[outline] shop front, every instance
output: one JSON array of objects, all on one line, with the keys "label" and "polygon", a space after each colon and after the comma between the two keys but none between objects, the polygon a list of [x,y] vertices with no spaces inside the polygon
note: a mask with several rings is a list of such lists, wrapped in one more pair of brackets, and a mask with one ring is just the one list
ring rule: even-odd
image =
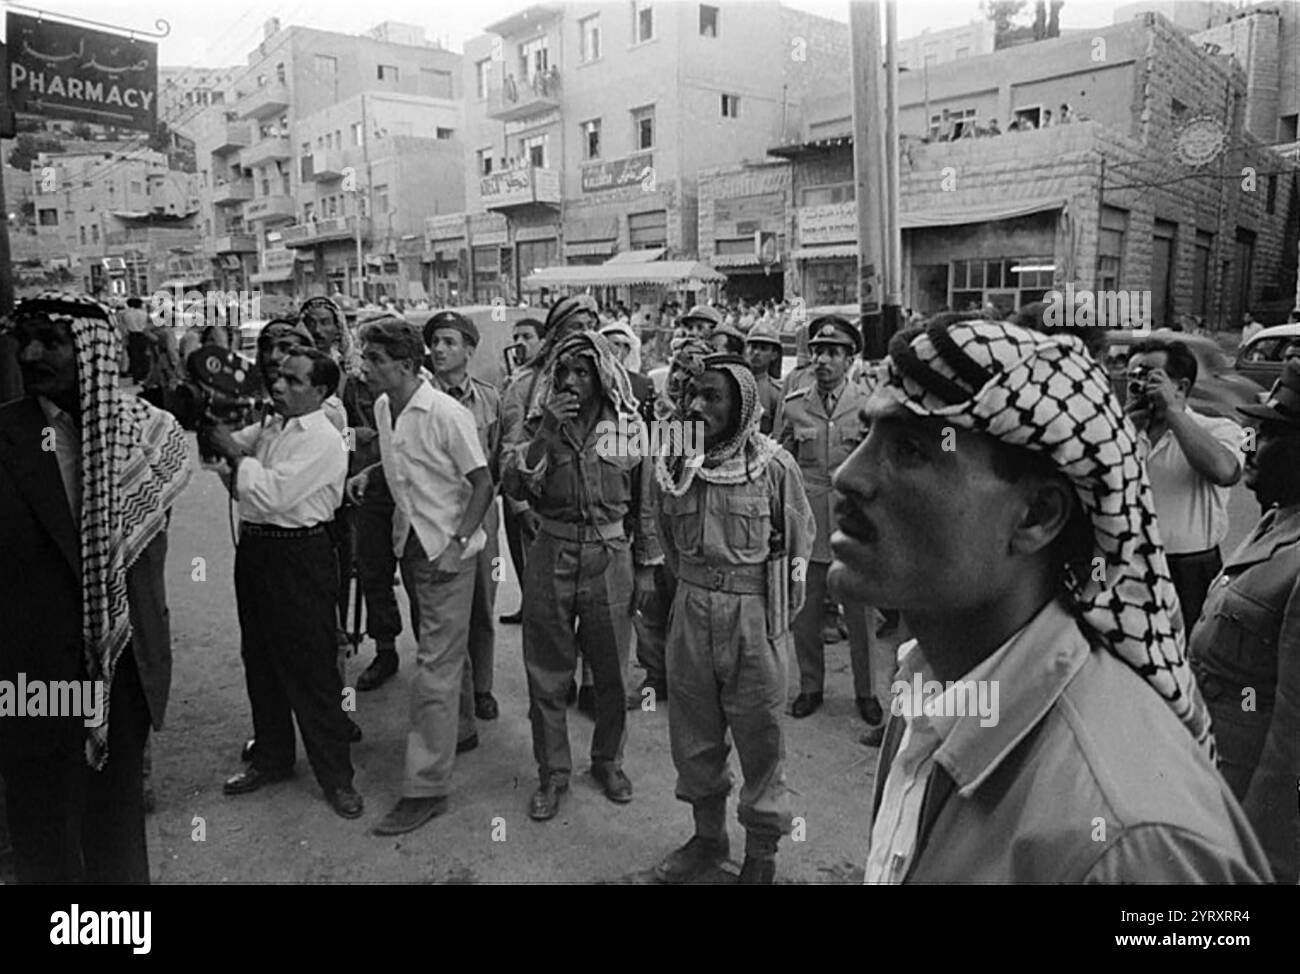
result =
[{"label": "shop front", "polygon": [[799,287],[798,293],[809,306],[854,304],[858,302],[857,204],[851,201],[799,207],[796,212],[797,246],[791,255]]}]

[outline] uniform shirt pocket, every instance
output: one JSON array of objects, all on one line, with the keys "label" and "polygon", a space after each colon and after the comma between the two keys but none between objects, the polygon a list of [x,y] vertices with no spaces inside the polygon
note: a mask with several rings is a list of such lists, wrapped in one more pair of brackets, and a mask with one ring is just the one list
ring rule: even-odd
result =
[{"label": "uniform shirt pocket", "polygon": [[771,531],[771,511],[768,499],[758,496],[731,496],[726,499],[724,532],[729,561],[745,564],[765,561],[769,554]]},{"label": "uniform shirt pocket", "polygon": [[698,557],[702,544],[702,528],[699,493],[697,489],[690,489],[683,497],[665,493],[662,499],[663,514],[669,518],[674,545],[681,554]]}]

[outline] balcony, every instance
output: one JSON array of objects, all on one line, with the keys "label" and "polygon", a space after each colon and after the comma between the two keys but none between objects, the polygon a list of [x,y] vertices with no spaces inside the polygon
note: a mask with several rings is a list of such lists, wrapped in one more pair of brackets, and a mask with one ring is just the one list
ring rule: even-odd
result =
[{"label": "balcony", "polygon": [[343,178],[346,162],[343,152],[339,150],[322,150],[305,157],[301,161],[301,178],[304,182],[309,181],[328,182]]},{"label": "balcony", "polygon": [[253,182],[249,179],[244,180],[234,180],[215,186],[213,192],[213,204],[217,206],[231,205],[243,203],[253,199]]},{"label": "balcony", "polygon": [[250,169],[271,162],[292,158],[288,137],[272,137],[261,139],[242,151],[240,157],[240,165],[246,169]]},{"label": "balcony", "polygon": [[285,112],[291,104],[289,89],[286,85],[279,83],[267,85],[245,96],[239,104],[239,111],[242,118],[260,119]]},{"label": "balcony", "polygon": [[257,244],[256,237],[251,234],[234,232],[214,237],[213,252],[218,254],[231,253],[252,253],[257,251]]},{"label": "balcony", "polygon": [[525,76],[507,76],[503,82],[493,84],[488,91],[487,117],[499,121],[514,121],[559,108],[561,91],[560,74],[554,67],[547,72],[535,74],[531,79]]},{"label": "balcony", "polygon": [[491,211],[508,212],[517,208],[540,204],[558,207],[561,201],[560,179],[558,170],[539,167],[524,167],[495,173],[480,178],[480,196],[484,209]]},{"label": "balcony", "polygon": [[248,123],[227,122],[219,132],[217,138],[217,143],[212,150],[213,154],[223,154],[249,146],[253,140],[252,126]]},{"label": "balcony", "polygon": [[283,223],[292,222],[296,216],[296,207],[293,197],[281,193],[257,198],[245,204],[243,216],[245,222]]},{"label": "balcony", "polygon": [[[355,239],[357,228],[357,218],[353,216],[326,218],[285,228],[282,232],[283,243],[288,247],[308,247],[332,241]],[[370,237],[370,219],[362,217],[360,227],[362,239]]]}]

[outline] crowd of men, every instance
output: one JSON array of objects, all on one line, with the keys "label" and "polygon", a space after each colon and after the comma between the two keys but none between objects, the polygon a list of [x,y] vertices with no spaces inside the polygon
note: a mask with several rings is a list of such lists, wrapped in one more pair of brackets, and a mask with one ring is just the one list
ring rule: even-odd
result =
[{"label": "crowd of men", "polygon": [[[571,705],[592,718],[590,771],[611,803],[635,800],[623,763],[629,711],[649,697],[667,705],[677,797],[692,807],[693,835],[652,870],[665,883],[702,877],[730,855],[726,814],[733,744],[743,773],[736,814],[746,834],[741,882],[772,883],[779,840],[791,830],[783,725],[823,706],[826,645],[847,638],[863,744],[880,748],[866,881],[1298,881],[1300,852],[1294,796],[1300,761],[1300,365],[1290,362],[1276,387],[1238,422],[1190,410],[1197,360],[1178,340],[1155,339],[1133,347],[1124,406],[1084,341],[1044,330],[1031,312],[1012,322],[950,312],[894,336],[884,362],[865,363],[859,329],[833,314],[806,323],[797,367],[783,378],[777,307],[673,310],[669,366],[660,389],[642,373],[641,329],[578,294],[512,326],[517,367],[500,390],[469,375],[482,336],[472,318],[448,308],[422,320],[382,310],[356,327],[333,300],[315,297],[259,333],[256,367],[266,394],[265,413],[241,429],[213,421],[204,442],[240,516],[234,588],[253,733],[223,791],[245,796],[294,774],[297,732],[326,802],[347,820],[365,813],[349,750],[363,733],[342,708],[349,579],[355,574],[374,653],[356,687],[371,692],[399,672],[397,571],[416,643],[401,795],[371,829],[381,836],[413,832],[447,810],[457,756],[480,746],[475,722],[499,717],[493,686],[496,624],[520,624],[537,783],[526,812],[540,823],[559,813],[575,770],[567,718]],[[0,606],[7,611],[0,680],[103,680],[109,704],[102,726],[0,719],[0,762],[20,881],[148,881],[142,784],[149,727],[161,727],[171,677],[163,567],[170,510],[191,474],[188,441],[167,411],[118,387],[124,336],[129,374],[143,383],[133,306],[116,325],[94,300],[53,292],[20,303],[12,324],[26,396],[0,407],[0,550]],[[1223,560],[1227,490],[1244,475],[1265,514],[1240,550]],[[521,611],[495,618],[500,528],[522,585]],[[963,686],[994,686],[994,718],[960,709]],[[942,691],[922,709],[900,698],[913,679]],[[672,425],[701,435],[648,440],[669,445],[647,454],[637,444]],[[632,646],[645,678],[629,685]],[[894,654],[887,632],[913,636]]]}]

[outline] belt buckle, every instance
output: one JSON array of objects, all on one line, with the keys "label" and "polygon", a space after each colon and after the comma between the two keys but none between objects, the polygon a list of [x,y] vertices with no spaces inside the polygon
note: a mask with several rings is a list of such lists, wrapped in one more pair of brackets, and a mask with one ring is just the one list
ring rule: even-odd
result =
[{"label": "belt buckle", "polygon": [[725,584],[726,578],[726,572],[722,569],[711,567],[708,571],[709,583],[711,588],[715,590],[721,590]]}]

